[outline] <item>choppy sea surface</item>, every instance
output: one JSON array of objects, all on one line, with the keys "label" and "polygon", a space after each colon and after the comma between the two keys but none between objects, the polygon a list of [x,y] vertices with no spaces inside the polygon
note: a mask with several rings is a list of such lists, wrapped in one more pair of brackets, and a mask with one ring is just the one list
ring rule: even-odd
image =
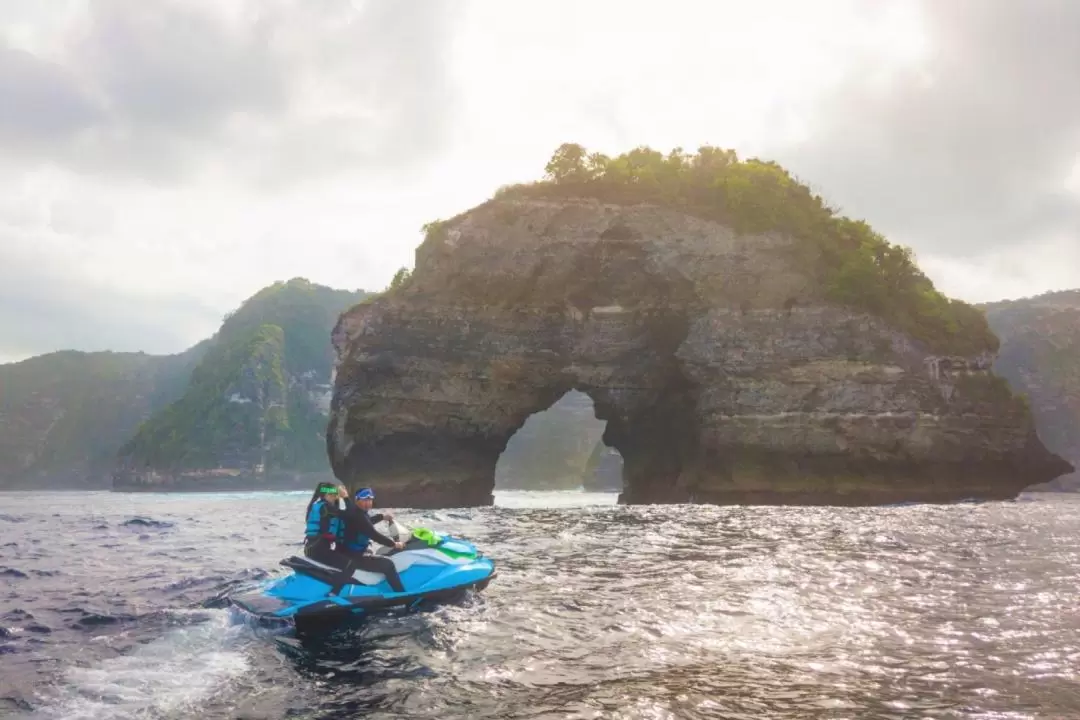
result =
[{"label": "choppy sea surface", "polygon": [[277,561],[298,550],[307,493],[130,495],[106,493],[0,494],[0,717],[31,718],[888,718],[1080,718],[1080,602],[1080,497],[1043,495],[1002,503],[876,508],[793,508],[678,506],[620,507],[610,494],[499,492],[496,507],[422,512],[398,510],[400,520],[470,538],[498,562],[500,576],[484,591],[430,611],[382,616],[314,641],[256,627],[225,603],[226,594],[283,571]]}]

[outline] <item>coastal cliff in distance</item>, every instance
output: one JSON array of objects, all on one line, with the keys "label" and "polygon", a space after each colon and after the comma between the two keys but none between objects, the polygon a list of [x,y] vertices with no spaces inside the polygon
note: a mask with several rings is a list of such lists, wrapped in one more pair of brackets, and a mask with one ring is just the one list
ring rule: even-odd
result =
[{"label": "coastal cliff in distance", "polygon": [[334,355],[329,340],[330,331],[340,311],[368,297],[368,293],[336,290],[297,278],[262,289],[228,317],[211,340],[182,395],[148,419],[119,451],[119,466],[113,476],[113,490],[303,489],[330,477],[326,462],[325,437]]},{"label": "coastal cliff in distance", "polygon": [[352,485],[378,482],[381,501],[389,506],[436,507],[491,504],[496,461],[517,428],[573,388],[589,396],[606,427],[602,441],[618,450],[624,461],[622,502],[636,503],[865,504],[1012,498],[1028,485],[1051,480],[1073,469],[1041,444],[1027,406],[990,368],[999,344],[981,311],[938,294],[904,249],[891,245],[861,222],[841,217],[773,162],[740,161],[733,152],[704,147],[695,155],[639,149],[613,159],[566,144],[551,158],[546,182],[504,189],[492,200],[449,221],[429,225],[411,276],[388,293],[344,312],[333,333],[338,360],[327,441],[334,473]]},{"label": "coastal cliff in distance", "polygon": [[[1080,466],[1080,289],[1046,294],[1024,299],[989,303],[984,306],[990,325],[1001,340],[1001,349],[994,365],[994,371],[1006,379],[1014,390],[1027,395],[1035,417],[1040,436],[1049,449],[1063,456],[1075,466]],[[1075,472],[1033,489],[1057,491],[1080,491],[1080,472]]]},{"label": "coastal cliff in distance", "polygon": [[21,489],[108,489],[118,450],[136,431],[140,424],[183,394],[191,373],[207,349],[204,341],[184,353],[168,356],[155,356],[142,353],[90,352],[63,351],[0,366],[0,490]]},{"label": "coastal cliff in distance", "polygon": [[0,489],[110,489],[157,490],[272,489],[308,487],[315,477],[331,478],[326,461],[325,436],[333,359],[330,332],[340,312],[369,296],[367,292],[335,290],[298,278],[262,289],[227,317],[218,333],[180,354],[164,356],[133,353],[63,351],[0,366]]}]

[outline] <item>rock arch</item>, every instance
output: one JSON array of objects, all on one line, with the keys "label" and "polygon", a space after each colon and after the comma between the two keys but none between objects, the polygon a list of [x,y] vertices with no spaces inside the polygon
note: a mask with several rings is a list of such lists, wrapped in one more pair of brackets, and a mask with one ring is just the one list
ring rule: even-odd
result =
[{"label": "rock arch", "polygon": [[[575,277],[560,303],[494,308],[486,304],[416,306],[389,298],[354,310],[353,321],[386,311],[397,316],[397,328],[384,326],[389,345],[368,334],[362,362],[342,362],[337,369],[331,448],[349,449],[337,454],[334,472],[356,484],[371,483],[394,489],[388,491],[404,505],[490,504],[495,466],[509,439],[531,415],[547,408],[571,389],[589,395],[598,419],[607,421],[603,441],[618,450],[624,461],[624,501],[662,500],[668,502],[688,498],[676,491],[693,425],[691,386],[674,355],[688,331],[687,315],[661,301],[681,291],[647,275],[639,261],[604,264],[604,250],[588,253],[582,265],[584,275]],[[632,297],[635,282],[645,279],[661,286],[652,288],[652,300]],[[667,488],[663,498],[639,479]],[[371,392],[372,388],[394,388],[398,395]],[[380,321],[395,322],[388,315],[378,315]]]},{"label": "rock arch", "polygon": [[568,490],[578,488],[596,489],[602,476],[610,484],[610,453],[618,458],[617,490],[621,489],[621,458],[615,450],[605,445],[601,439],[608,423],[596,418],[593,401],[583,393],[569,391],[548,408],[531,415],[509,439],[497,462],[495,472],[495,491],[506,490]]},{"label": "rock arch", "polygon": [[591,396],[599,419],[608,421],[604,441],[624,457],[624,502],[778,502],[847,504],[1012,496],[1026,485],[1064,472],[1065,463],[1042,447],[1021,404],[968,382],[944,399],[923,365],[930,353],[874,318],[824,303],[821,288],[791,239],[773,235],[741,236],[725,226],[665,208],[605,205],[595,201],[500,200],[487,203],[434,229],[417,251],[415,272],[403,286],[343,314],[332,336],[338,357],[327,443],[334,474],[348,483],[377,485],[381,504],[406,507],[442,507],[491,504],[495,465],[508,440],[527,418],[574,388]]}]

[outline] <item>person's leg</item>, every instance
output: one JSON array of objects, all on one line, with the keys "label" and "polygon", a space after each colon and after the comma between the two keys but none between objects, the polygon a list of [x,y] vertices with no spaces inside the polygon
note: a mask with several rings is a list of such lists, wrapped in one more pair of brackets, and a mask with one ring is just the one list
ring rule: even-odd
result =
[{"label": "person's leg", "polygon": [[395,565],[390,558],[372,555],[354,555],[352,561],[352,568],[359,569],[383,574],[391,587],[395,592],[406,592]]},{"label": "person's leg", "polygon": [[337,569],[351,573],[349,566],[349,558],[341,552],[337,552],[331,547],[329,542],[321,540],[305,546],[304,550],[305,556],[319,563],[333,567]]}]

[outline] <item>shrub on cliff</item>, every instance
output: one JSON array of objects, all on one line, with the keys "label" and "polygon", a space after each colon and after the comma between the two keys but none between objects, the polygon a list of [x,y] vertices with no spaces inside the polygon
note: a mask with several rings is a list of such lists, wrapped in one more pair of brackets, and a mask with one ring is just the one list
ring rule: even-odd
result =
[{"label": "shrub on cliff", "polygon": [[281,327],[288,339],[285,349],[285,369],[290,373],[296,374],[318,367],[321,376],[328,374],[334,360],[333,349],[328,339],[327,326],[331,327],[341,311],[366,297],[368,293],[361,291],[352,292],[319,285],[302,278],[294,278],[288,281],[279,281],[262,289],[242,303],[236,311],[227,315],[218,333],[218,337],[234,337],[256,329],[265,324],[272,324]]},{"label": "shrub on cliff", "polygon": [[616,203],[656,203],[675,207],[725,223],[744,233],[782,232],[803,240],[819,270],[819,275],[828,300],[876,315],[940,353],[969,355],[998,350],[998,341],[980,310],[963,302],[951,300],[938,291],[917,266],[909,249],[891,244],[866,223],[841,216],[822,199],[775,162],[756,159],[740,160],[735,151],[703,146],[694,155],[676,149],[666,155],[643,146],[613,158],[600,153],[590,153],[578,144],[564,144],[557,149],[545,168],[546,179],[535,183],[501,188],[496,197],[533,196],[585,196]]}]

